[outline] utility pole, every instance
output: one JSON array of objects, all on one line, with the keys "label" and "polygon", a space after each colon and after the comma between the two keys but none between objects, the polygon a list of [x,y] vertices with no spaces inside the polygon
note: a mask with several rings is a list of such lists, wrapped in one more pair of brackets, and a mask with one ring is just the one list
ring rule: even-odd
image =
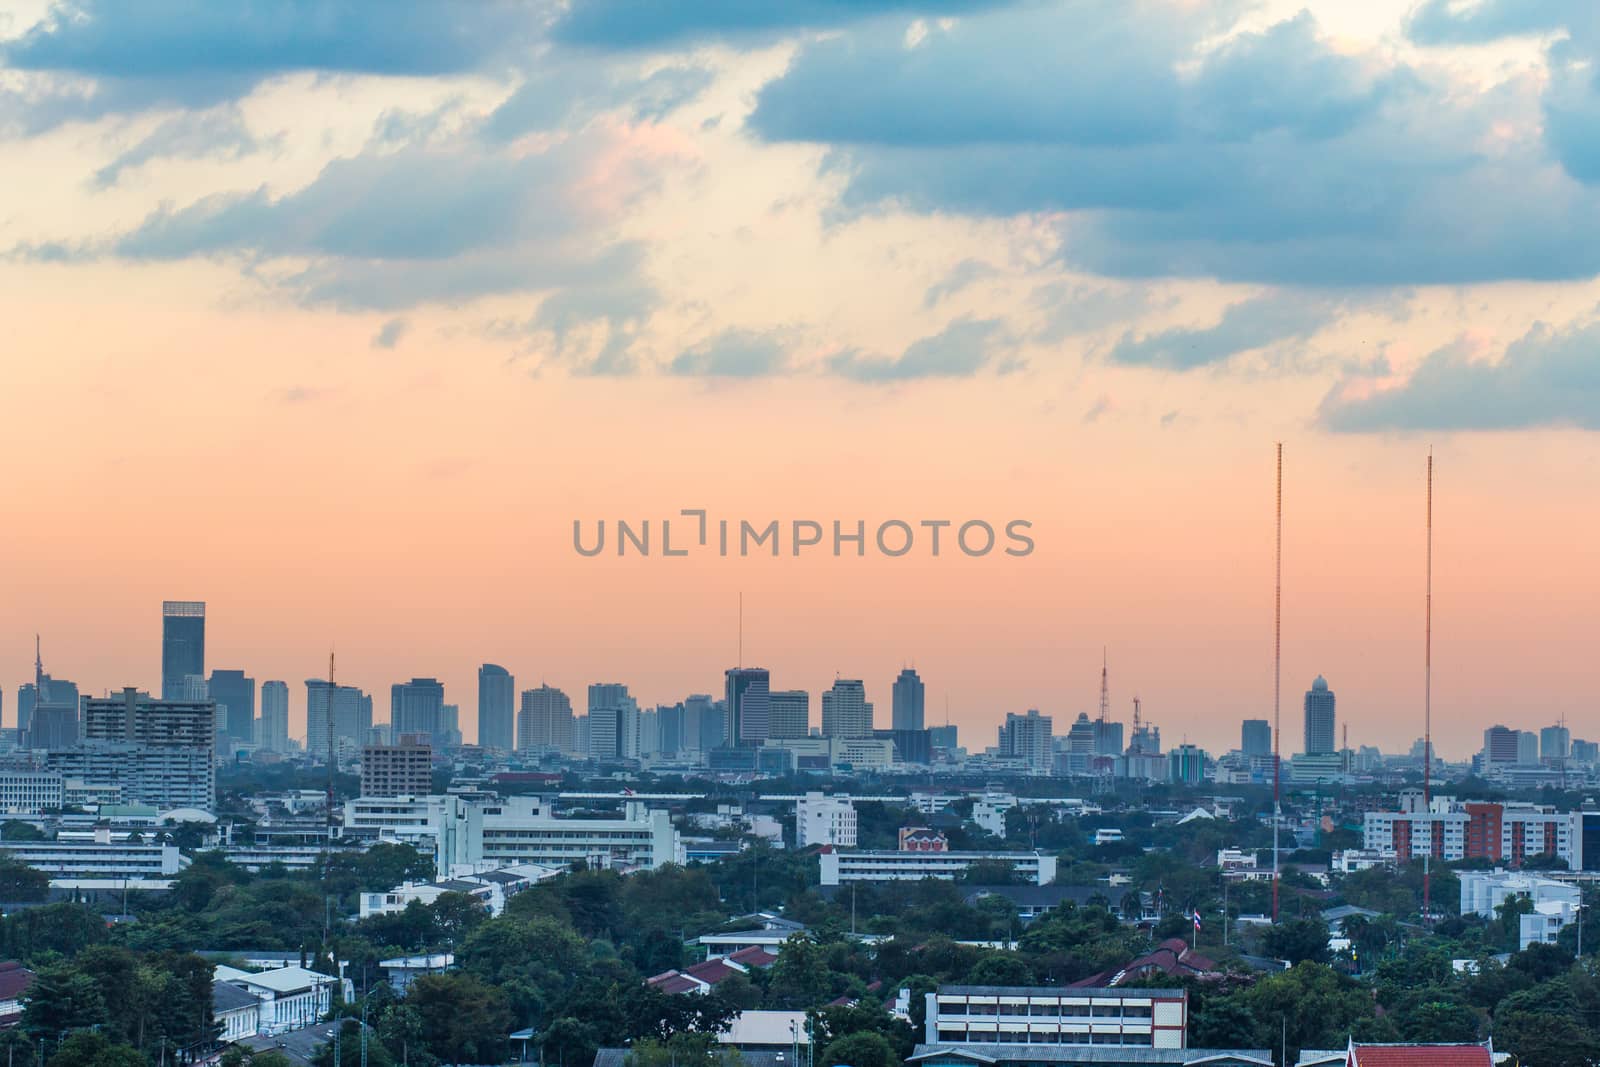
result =
[{"label": "utility pole", "polygon": [[1436,827],[1431,810],[1431,602],[1432,542],[1433,456],[1430,448],[1427,460],[1425,633],[1425,723],[1424,750],[1424,804],[1429,826],[1428,848],[1424,858],[1423,901],[1423,922],[1426,929],[1431,923],[1431,858],[1435,845]]},{"label": "utility pole", "polygon": [[1280,843],[1281,809],[1281,613],[1282,591],[1282,469],[1283,447],[1280,441],[1277,445],[1275,552],[1274,688],[1273,747],[1273,865],[1272,888],[1272,920],[1275,925],[1279,917]]}]

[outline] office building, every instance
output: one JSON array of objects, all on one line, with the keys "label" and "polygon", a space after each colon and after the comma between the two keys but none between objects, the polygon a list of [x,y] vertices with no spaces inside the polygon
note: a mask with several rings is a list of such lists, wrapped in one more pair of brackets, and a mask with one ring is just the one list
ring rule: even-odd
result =
[{"label": "office building", "polygon": [[289,699],[287,682],[279,680],[269,680],[261,684],[257,740],[258,745],[267,751],[278,753],[289,752],[288,717],[288,705]]},{"label": "office building", "polygon": [[538,753],[545,752],[570,753],[574,751],[574,727],[573,712],[570,700],[563,691],[543,684],[538,688],[524,691],[521,696],[521,706],[517,719],[517,750],[523,753]]},{"label": "office building", "polygon": [[830,845],[845,848],[854,848],[857,843],[857,815],[850,797],[827,796],[820,792],[809,792],[796,802],[796,846],[802,849],[816,845]]},{"label": "office building", "polygon": [[958,731],[957,726],[949,724],[928,728],[930,745],[935,753],[944,752],[948,753],[958,747]]},{"label": "office building", "polygon": [[503,667],[493,664],[483,664],[478,671],[478,705],[477,742],[481,747],[508,752],[515,748],[515,684],[513,676]]},{"label": "office building", "polygon": [[726,715],[724,744],[731,747],[750,747],[759,745],[770,736],[770,674],[765,668],[741,668],[728,669],[725,674],[725,695]]},{"label": "office building", "polygon": [[1057,753],[1052,770],[1059,775],[1082,776],[1090,773],[1096,750],[1097,735],[1095,722],[1089,719],[1088,714],[1080,712],[1070,727],[1064,740],[1064,751]]},{"label": "office building", "polygon": [[242,670],[213,670],[207,682],[208,696],[216,705],[219,750],[225,753],[254,744],[255,738],[256,682]]},{"label": "office building", "polygon": [[588,687],[588,727],[589,733],[588,756],[598,760],[637,759],[639,755],[639,710],[636,699],[629,694],[627,686],[619,683],[595,683]]},{"label": "office building", "polygon": [[444,690],[441,682],[433,678],[414,678],[406,683],[397,683],[391,686],[391,727],[396,734],[426,734],[436,747],[444,747],[448,742],[444,708]]},{"label": "office building", "polygon": [[1527,858],[1538,855],[1556,856],[1572,871],[1584,869],[1584,821],[1582,812],[1558,812],[1552,807],[1523,803],[1460,802],[1449,796],[1435,796],[1425,805],[1420,790],[1405,790],[1400,795],[1399,812],[1367,812],[1364,817],[1363,848],[1392,854],[1401,863],[1430,852],[1435,859],[1451,862],[1467,859],[1484,859],[1518,869]]},{"label": "office building", "polygon": [[31,720],[28,741],[30,747],[35,750],[57,751],[70,748],[77,744],[80,736],[78,708],[76,704],[68,705],[51,702],[35,704]]},{"label": "office building", "polygon": [[873,736],[873,705],[865,700],[864,682],[853,679],[836,679],[831,688],[822,694],[821,725],[822,736],[829,738],[869,738]]},{"label": "office building", "polygon": [[821,885],[827,886],[858,882],[919,881],[930,878],[949,881],[957,878],[976,862],[1009,863],[1021,881],[1037,885],[1053,884],[1058,862],[1053,854],[1037,852],[992,852],[868,850],[856,851],[825,847],[820,852]]},{"label": "office building", "polygon": [[1023,761],[1032,775],[1049,775],[1053,769],[1053,719],[1049,716],[1041,715],[1037,709],[1030,709],[1025,715],[1007,714],[1005,722],[999,729],[998,755]]},{"label": "office building", "polygon": [[1484,744],[1481,756],[1484,770],[1488,770],[1497,765],[1514,765],[1519,762],[1521,745],[1520,732],[1501,725],[1495,725],[1484,731]]},{"label": "office building", "polygon": [[364,746],[362,750],[361,781],[361,796],[368,797],[424,796],[432,793],[432,746],[423,735],[401,735],[393,744]]},{"label": "office building", "polygon": [[64,804],[63,779],[60,774],[47,771],[34,771],[15,769],[0,769],[0,813],[16,815],[30,815],[60,810]]},{"label": "office building", "polygon": [[307,727],[306,750],[311,757],[326,759],[328,755],[330,716],[336,759],[354,759],[372,727],[372,702],[370,697],[355,686],[331,686],[326,679],[307,679],[305,683],[307,696]]},{"label": "office building", "polygon": [[164,601],[162,609],[162,700],[182,700],[188,690],[188,678],[205,676],[205,603],[197,601]]},{"label": "office building", "polygon": [[435,742],[445,749],[461,747],[464,743],[463,733],[460,727],[459,705],[444,702],[441,706],[440,723],[440,730]]},{"label": "office building", "polygon": [[684,748],[683,737],[684,706],[681,702],[673,705],[659,705],[653,713],[657,721],[656,734],[657,747],[654,752],[664,757],[676,756]]},{"label": "office building", "polygon": [[1247,757],[1270,756],[1272,752],[1272,728],[1269,720],[1255,719],[1243,720],[1241,731],[1241,753]]},{"label": "office building", "polygon": [[930,1044],[983,1046],[1014,1044],[1043,1048],[1056,1047],[1055,1056],[1043,1062],[1075,1062],[1079,1059],[1060,1046],[1130,1046],[1146,1050],[1186,1048],[1187,1042],[1187,993],[1180,989],[958,986],[941,986],[936,993],[926,993],[925,1041]]},{"label": "office building", "polygon": [[1335,731],[1335,697],[1324,677],[1319,674],[1305,695],[1304,703],[1305,755],[1324,755],[1336,752]]},{"label": "office building", "polygon": [[1169,781],[1178,784],[1193,786],[1205,780],[1205,771],[1206,753],[1194,744],[1183,743],[1168,752],[1169,768]]},{"label": "office building", "polygon": [[809,731],[809,692],[802,690],[773,691],[769,695],[769,724],[768,737],[774,739],[792,739],[808,737]]},{"label": "office building", "polygon": [[1571,750],[1571,738],[1569,729],[1562,724],[1542,728],[1539,733],[1539,754],[1541,762],[1558,765],[1569,758]]},{"label": "office building", "polygon": [[924,729],[925,711],[925,689],[924,684],[914,669],[907,668],[902,670],[893,683],[892,692],[892,728],[896,730],[919,731]]},{"label": "office building", "polygon": [[216,717],[214,705],[208,701],[157,701],[130,687],[112,697],[84,700],[83,741],[78,747],[50,755],[46,765],[69,779],[115,783],[123,803],[148,803],[164,810],[185,807],[214,811],[216,802],[214,756]]}]

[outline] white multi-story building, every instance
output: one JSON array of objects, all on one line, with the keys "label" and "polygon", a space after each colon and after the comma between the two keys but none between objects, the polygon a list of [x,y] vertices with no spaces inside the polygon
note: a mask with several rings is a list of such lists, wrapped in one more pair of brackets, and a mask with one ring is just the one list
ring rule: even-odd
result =
[{"label": "white multi-story building", "polygon": [[972,821],[987,833],[1002,839],[1006,838],[1006,815],[1008,811],[1017,806],[1018,802],[1016,795],[1005,793],[989,792],[973,800]]},{"label": "white multi-story building", "polygon": [[824,848],[820,855],[822,885],[838,885],[851,882],[885,882],[929,879],[953,880],[975,863],[987,861],[1010,863],[1021,878],[1038,885],[1052,884],[1056,876],[1057,862],[1055,855],[1037,852],[890,851],[884,850],[842,851],[836,848]]},{"label": "white multi-story building", "polygon": [[1580,888],[1577,884],[1497,869],[1492,871],[1459,871],[1461,913],[1495,918],[1499,908],[1509,900],[1522,899],[1530,902],[1534,911],[1520,917],[1520,948],[1525,949],[1532,943],[1554,943],[1561,929],[1577,917],[1581,901]]},{"label": "white multi-story building", "polygon": [[810,792],[796,802],[796,841],[799,849],[817,845],[831,845],[846,848],[855,848],[857,841],[857,815],[850,797],[827,796],[820,792]]},{"label": "white multi-story building", "polygon": [[925,1042],[930,1045],[981,1045],[1005,1044],[1043,1046],[1114,1045],[1150,1049],[1181,1049],[1186,1047],[1187,993],[1179,989],[946,986],[926,995]]},{"label": "white multi-story building", "polygon": [[1452,797],[1435,797],[1425,806],[1419,789],[1401,792],[1398,812],[1367,812],[1364,819],[1363,848],[1393,854],[1400,863],[1427,854],[1446,862],[1477,857],[1518,867],[1529,856],[1554,854],[1562,859],[1572,871],[1583,869],[1582,812],[1558,812],[1550,807],[1525,804],[1458,802]]},{"label": "white multi-story building", "polygon": [[224,1044],[231,1044],[259,1033],[261,1004],[257,996],[239,986],[222,981],[213,981],[213,1018],[220,1031],[217,1039]]},{"label": "white multi-story building", "polygon": [[400,913],[413,901],[426,905],[434,904],[443,894],[451,892],[462,893],[480,902],[493,917],[503,912],[506,901],[522,890],[561,873],[563,868],[525,864],[476,873],[460,873],[455,877],[425,884],[405,884],[383,892],[364,892],[359,897],[359,917]]},{"label": "white multi-story building", "polygon": [[1029,773],[1037,775],[1050,775],[1054,763],[1053,740],[1053,721],[1051,717],[1042,715],[1035,709],[1030,709],[1025,715],[1007,714],[1005,722],[999,729],[997,755],[1022,760],[1027,765]]},{"label": "white multi-story building", "polygon": [[9,814],[38,814],[42,812],[59,810],[64,804],[63,779],[59,773],[40,771],[7,770],[0,772],[0,811]]},{"label": "white multi-story building", "polygon": [[214,979],[234,986],[254,996],[258,1003],[258,1033],[269,1035],[300,1029],[318,1023],[330,1010],[333,989],[339,979],[298,966],[279,967],[257,972],[250,972],[219,964],[214,971]]},{"label": "white multi-story building", "polygon": [[129,833],[114,834],[109,829],[100,828],[89,839],[44,841],[0,841],[0,848],[12,858],[49,875],[53,882],[80,880],[113,881],[120,885],[123,880],[164,882],[177,875],[189,862],[175,845],[131,841]]}]

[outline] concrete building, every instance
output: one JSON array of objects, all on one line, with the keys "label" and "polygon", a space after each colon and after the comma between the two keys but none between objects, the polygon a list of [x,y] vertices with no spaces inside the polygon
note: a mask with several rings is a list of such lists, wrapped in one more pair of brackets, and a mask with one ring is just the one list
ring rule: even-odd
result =
[{"label": "concrete building", "polygon": [[1272,730],[1270,721],[1259,719],[1248,719],[1242,721],[1241,732],[1241,752],[1245,757],[1268,756],[1272,755]]},{"label": "concrete building", "polygon": [[944,986],[926,996],[924,1041],[931,1045],[1015,1044],[1053,1046],[1104,1045],[1131,1046],[1152,1049],[1181,1049],[1187,1046],[1187,993],[1180,989]]},{"label": "concrete building", "polygon": [[1363,849],[1392,854],[1400,864],[1430,851],[1433,857],[1447,862],[1470,858],[1482,858],[1517,869],[1531,855],[1556,855],[1573,871],[1584,868],[1583,815],[1578,812],[1563,813],[1549,807],[1530,804],[1462,803],[1451,797],[1433,797],[1430,805],[1424,806],[1420,789],[1401,792],[1399,812],[1367,812],[1364,817]]},{"label": "concrete building", "polygon": [[804,738],[809,735],[809,692],[804,690],[773,691],[769,695],[769,722],[768,737],[774,739],[793,739]]},{"label": "concrete building", "polygon": [[86,839],[59,839],[52,841],[0,841],[0,847],[13,859],[26,864],[49,875],[53,881],[85,879],[166,883],[190,863],[174,845],[131,841],[128,832],[116,833],[102,827]]},{"label": "concrete building", "polygon": [[953,880],[975,863],[991,861],[1011,864],[1018,876],[1033,884],[1046,885],[1054,882],[1057,866],[1056,856],[1038,852],[924,852],[875,850],[867,851],[849,851],[828,847],[820,853],[822,885],[837,885],[853,882],[919,881],[925,879]]},{"label": "concrete building", "polygon": [[344,760],[356,758],[372,727],[372,702],[370,697],[357,687],[329,684],[326,679],[307,679],[305,683],[307,699],[307,726],[306,753],[314,758],[327,759],[329,742],[329,717],[331,713],[335,759]]},{"label": "concrete building", "polygon": [[905,668],[900,672],[892,686],[892,728],[896,730],[919,731],[924,729],[925,719],[925,686],[914,668]]},{"label": "concrete building", "polygon": [[747,747],[759,745],[771,735],[770,684],[770,672],[763,668],[747,668],[740,667],[725,671],[725,693],[726,715],[724,745],[731,747]]},{"label": "concrete building", "polygon": [[200,601],[164,601],[162,608],[162,700],[183,700],[190,677],[203,677],[205,673],[205,603]]},{"label": "concrete building", "polygon": [[479,667],[478,678],[477,744],[481,747],[509,753],[515,746],[515,680],[511,673],[499,665],[486,663]]},{"label": "concrete building", "polygon": [[823,736],[829,738],[871,738],[873,731],[873,705],[865,700],[864,682],[856,679],[837,679],[831,688],[822,694],[821,731]]},{"label": "concrete building", "polygon": [[1497,918],[1499,907],[1511,899],[1527,900],[1533,908],[1532,913],[1520,916],[1520,950],[1534,943],[1554,943],[1561,929],[1576,919],[1581,903],[1580,885],[1498,869],[1491,871],[1459,871],[1460,910],[1463,915],[1474,914],[1490,919]]},{"label": "concrete building", "polygon": [[258,1032],[269,1036],[304,1028],[321,1021],[331,1008],[333,988],[340,980],[299,966],[277,967],[257,972],[251,972],[219,964],[214,971],[214,979],[233,986],[254,997],[258,1004]]},{"label": "concrete building", "polygon": [[1324,678],[1319,674],[1304,697],[1304,752],[1308,755],[1322,755],[1336,752],[1336,734],[1335,695]]},{"label": "concrete building", "polygon": [[638,759],[640,753],[640,724],[638,704],[625,685],[616,683],[596,683],[588,686],[588,715],[589,739],[587,755],[596,760]]},{"label": "concrete building", "polygon": [[261,1001],[253,994],[237,985],[214,980],[212,990],[213,1016],[215,1024],[219,1029],[217,1040],[224,1044],[232,1044],[259,1033]]},{"label": "concrete building", "polygon": [[521,695],[521,705],[517,718],[517,751],[525,754],[547,752],[574,753],[574,720],[571,701],[562,690],[542,684],[539,688],[524,691]]},{"label": "concrete building", "polygon": [[269,680],[261,684],[259,715],[257,722],[257,746],[269,752],[284,753],[290,751],[288,728],[289,717],[288,712],[289,695],[287,683],[280,680]]},{"label": "concrete building", "polygon": [[395,734],[427,734],[435,747],[444,748],[450,743],[445,715],[444,689],[442,683],[433,678],[413,678],[408,682],[391,685],[391,704],[390,725]]},{"label": "concrete building", "polygon": [[16,815],[31,815],[60,810],[63,805],[63,777],[58,773],[46,771],[0,770],[0,812]]},{"label": "concrete building", "polygon": [[810,792],[796,802],[796,846],[803,849],[815,845],[830,845],[853,849],[857,843],[857,816],[853,803],[849,797],[826,796],[820,792]]},{"label": "concrete building", "polygon": [[432,793],[432,748],[426,737],[418,735],[402,735],[394,745],[365,745],[362,752],[360,788],[362,796],[384,796],[391,797],[425,795]]},{"label": "concrete building", "polygon": [[256,681],[241,670],[222,669],[213,671],[207,681],[208,698],[215,704],[217,747],[219,753],[227,755],[255,744]]},{"label": "concrete building", "polygon": [[1049,775],[1053,769],[1053,721],[1051,717],[1042,715],[1035,709],[1030,709],[1024,716],[1008,712],[1004,724],[999,728],[998,755],[1023,760],[1033,775]]}]

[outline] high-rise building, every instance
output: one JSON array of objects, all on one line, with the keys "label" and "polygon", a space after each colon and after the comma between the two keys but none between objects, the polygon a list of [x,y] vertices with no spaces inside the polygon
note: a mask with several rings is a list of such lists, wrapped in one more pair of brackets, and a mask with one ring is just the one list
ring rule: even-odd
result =
[{"label": "high-rise building", "polygon": [[1540,763],[1539,752],[1539,738],[1537,734],[1531,731],[1518,731],[1518,753],[1517,764],[1524,766],[1536,766]]},{"label": "high-rise building", "polygon": [[1559,724],[1542,728],[1539,735],[1539,755],[1542,762],[1557,763],[1566,759],[1570,756],[1571,742],[1570,731],[1566,726]]},{"label": "high-rise building", "polygon": [[205,676],[205,603],[200,601],[164,601],[162,611],[163,630],[162,641],[162,699],[167,700],[179,699],[185,692],[188,676]]},{"label": "high-rise building", "polygon": [[832,687],[822,694],[821,728],[823,736],[831,738],[860,738],[871,737],[873,733],[873,705],[865,700],[864,682],[854,679],[837,679]]},{"label": "high-rise building", "polygon": [[1482,758],[1486,770],[1490,765],[1513,765],[1519,761],[1520,749],[1520,740],[1519,731],[1500,725],[1495,725],[1484,731],[1484,744]]},{"label": "high-rise building", "polygon": [[289,751],[288,734],[288,687],[285,681],[270,680],[262,683],[260,691],[260,714],[258,722],[258,744],[267,751],[281,753]]},{"label": "high-rise building", "polygon": [[391,686],[391,728],[394,734],[426,734],[435,747],[442,748],[448,743],[444,706],[444,691],[442,683],[433,678],[414,678],[406,683],[397,683]]},{"label": "high-rise building", "polygon": [[574,751],[573,733],[574,723],[571,701],[562,690],[543,685],[536,689],[525,690],[521,695],[521,706],[517,719],[517,750],[524,753],[552,752],[569,753]]},{"label": "high-rise building", "polygon": [[774,739],[798,739],[807,737],[809,733],[809,692],[802,690],[773,691],[769,695],[769,724],[768,737]]},{"label": "high-rise building", "polygon": [[935,751],[949,751],[958,747],[958,729],[956,725],[947,724],[939,726],[931,727],[929,731],[931,749]]},{"label": "high-rise building", "polygon": [[765,668],[742,668],[727,669],[725,676],[725,696],[727,712],[724,741],[727,746],[758,746],[770,736],[770,674]]},{"label": "high-rise building", "polygon": [[17,728],[19,732],[19,743],[26,743],[26,736],[29,730],[33,711],[38,699],[38,691],[35,683],[29,682],[18,687],[16,703],[17,711]]},{"label": "high-rise building", "polygon": [[680,702],[672,705],[660,705],[654,710],[658,722],[658,753],[665,756],[675,756],[683,750],[684,705]]},{"label": "high-rise building", "polygon": [[1087,713],[1080,713],[1069,728],[1065,741],[1065,759],[1059,762],[1058,767],[1069,775],[1086,775],[1090,772],[1096,750],[1096,723],[1088,718]]},{"label": "high-rise building", "polygon": [[722,713],[717,708],[717,702],[708,694],[695,694],[686,698],[683,703],[684,712],[682,737],[680,750],[688,754],[700,754],[723,745],[725,730]]},{"label": "high-rise building", "polygon": [[161,808],[192,807],[215,810],[215,779],[214,758],[216,711],[211,701],[159,701],[128,687],[115,696],[83,701],[83,743],[50,758],[48,765],[70,777],[114,782],[123,802],[151,804]]},{"label": "high-rise building", "polygon": [[79,739],[79,719],[77,706],[51,702],[36,704],[30,721],[29,742],[31,748],[37,750],[58,751],[76,746]]},{"label": "high-rise building", "polygon": [[307,692],[307,727],[306,750],[309,756],[326,758],[328,754],[330,699],[336,759],[350,759],[357,755],[371,728],[372,699],[355,686],[330,686],[326,679],[307,679],[305,683]]},{"label": "high-rise building", "polygon": [[1259,719],[1248,719],[1242,721],[1241,736],[1241,753],[1246,756],[1270,756],[1272,752],[1272,730],[1270,721]]},{"label": "high-rise building", "polygon": [[218,725],[218,749],[224,751],[253,743],[255,738],[256,683],[254,678],[246,676],[242,670],[213,670],[207,682],[208,696],[217,705]]},{"label": "high-rise building", "polygon": [[636,701],[629,693],[626,685],[615,683],[595,683],[588,688],[589,757],[600,760],[615,759],[633,759],[639,757],[639,709]]},{"label": "high-rise building", "polygon": [[459,704],[443,703],[440,710],[440,724],[439,743],[446,748],[459,748],[464,742],[463,735],[460,727]]},{"label": "high-rise building", "polygon": [[1169,781],[1179,784],[1196,785],[1204,781],[1206,754],[1196,745],[1184,743],[1171,750],[1168,756],[1170,772]]},{"label": "high-rise building", "polygon": [[1335,733],[1335,695],[1322,675],[1318,675],[1305,695],[1304,707],[1305,725],[1305,754],[1310,755],[1332,754],[1336,752]]},{"label": "high-rise building", "polygon": [[1032,774],[1049,775],[1053,768],[1053,721],[1051,717],[1041,715],[1037,709],[1030,709],[1025,715],[1007,714],[1005,722],[999,729],[998,747],[1000,755],[1026,761]]},{"label": "high-rise building", "polygon": [[924,730],[925,687],[917,672],[911,668],[905,668],[898,675],[892,686],[892,730]]},{"label": "high-rise building", "polygon": [[515,685],[513,676],[503,667],[493,664],[483,664],[478,671],[478,714],[477,741],[480,746],[510,752],[514,748]]},{"label": "high-rise building", "polygon": [[387,745],[365,745],[362,750],[361,783],[361,797],[418,797],[432,794],[432,749],[427,739],[418,735],[404,735]]}]

